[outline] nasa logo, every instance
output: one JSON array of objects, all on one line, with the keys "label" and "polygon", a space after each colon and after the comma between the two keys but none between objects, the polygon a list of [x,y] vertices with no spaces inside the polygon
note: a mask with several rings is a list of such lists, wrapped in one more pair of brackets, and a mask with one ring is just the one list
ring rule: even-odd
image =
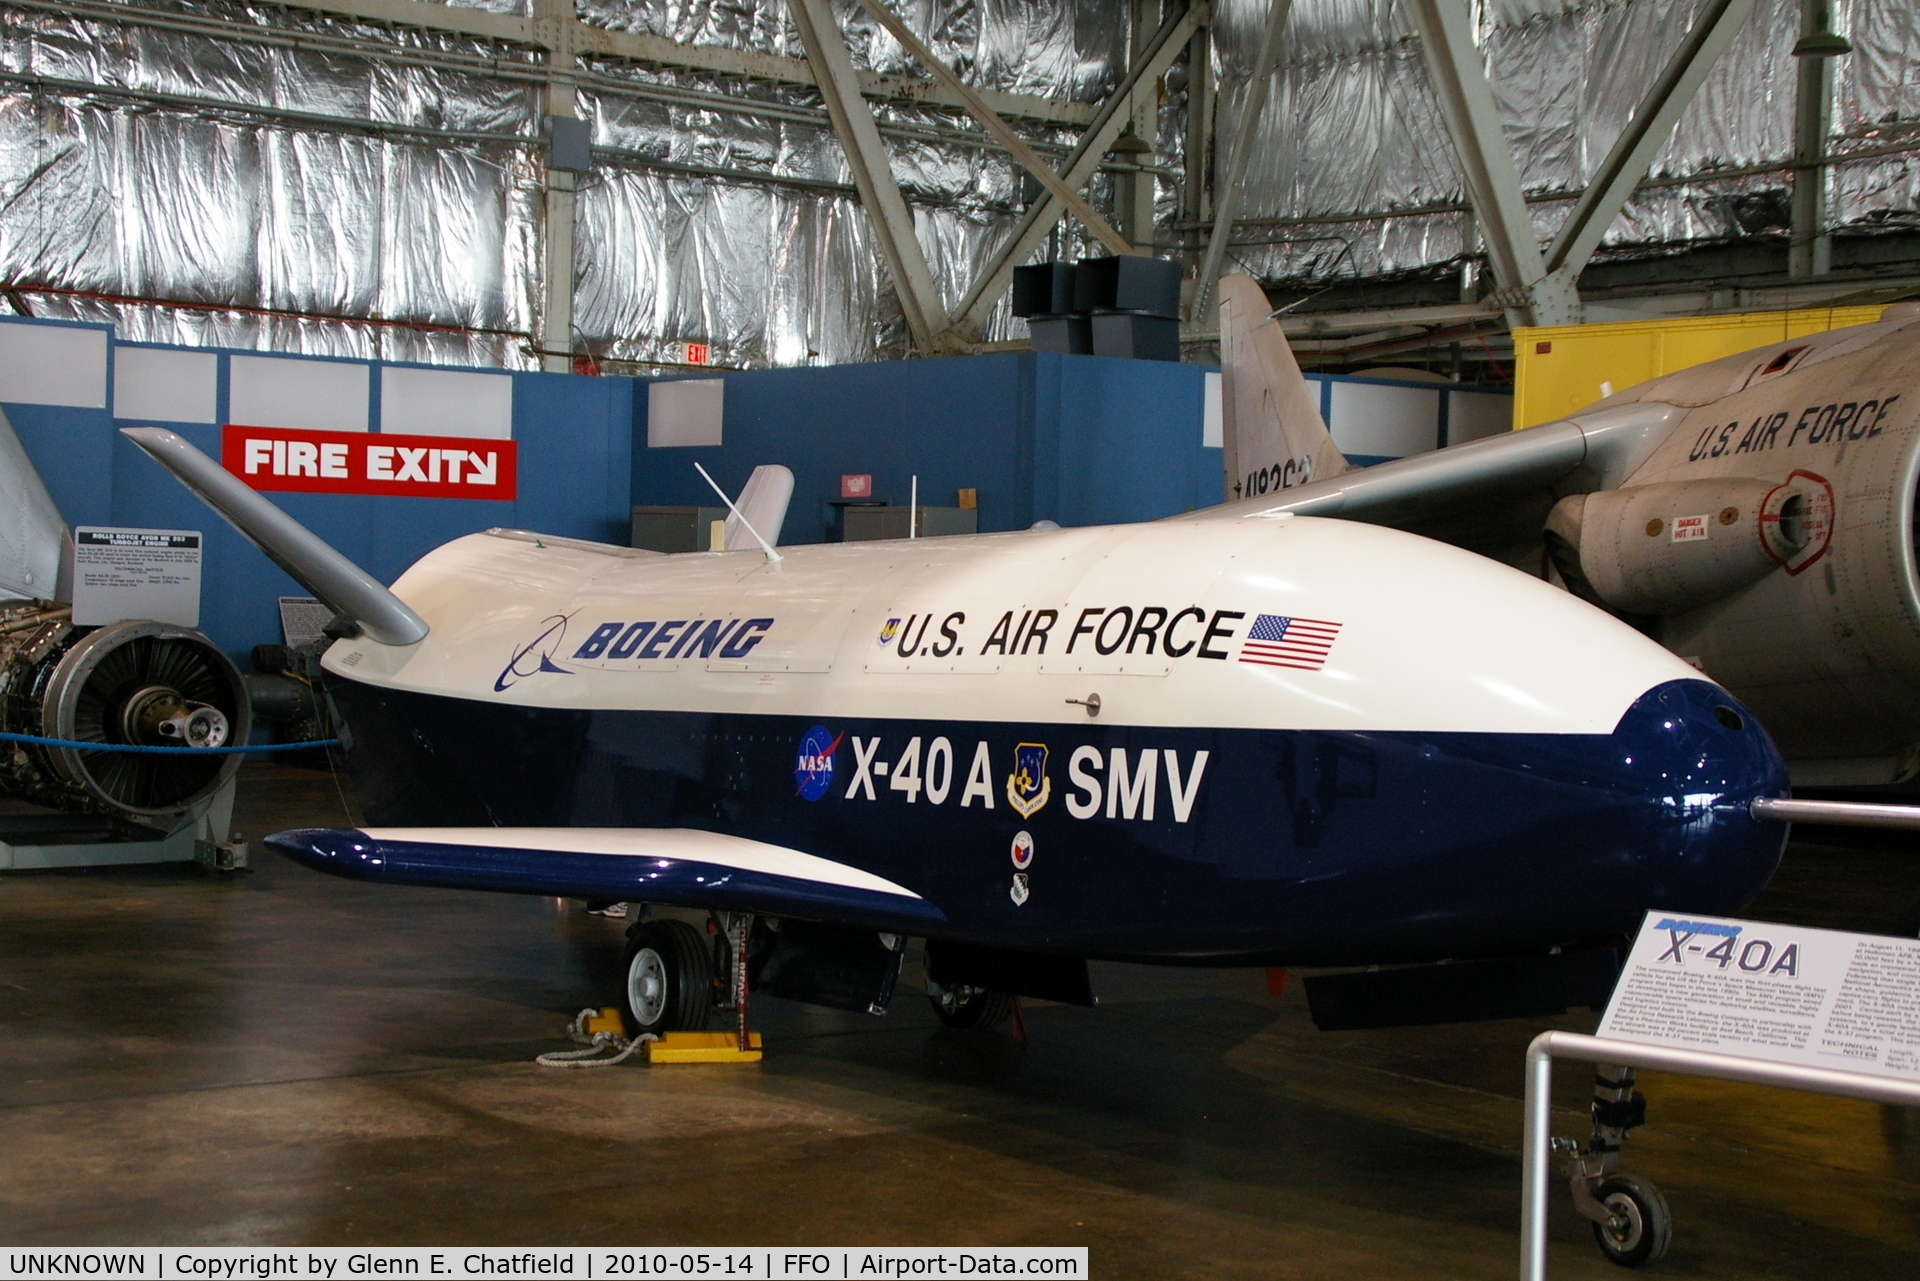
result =
[{"label": "nasa logo", "polygon": [[835,775],[834,757],[844,735],[833,735],[823,726],[815,725],[804,734],[798,746],[794,773],[798,796],[810,802],[819,800],[831,787]]},{"label": "nasa logo", "polygon": [[1046,775],[1048,749],[1045,744],[1021,743],[1015,747],[1015,771],[1007,778],[1006,793],[1010,806],[1023,818],[1028,818],[1045,806],[1050,798],[1050,780]]},{"label": "nasa logo", "polygon": [[1023,870],[1030,866],[1034,853],[1034,842],[1031,834],[1023,830],[1014,835],[1011,847],[1011,860],[1016,869]]},{"label": "nasa logo", "polygon": [[543,630],[532,640],[515,652],[494,682],[495,692],[504,692],[520,680],[540,673],[573,674],[552,662],[552,656],[559,648],[565,636],[569,616],[557,615],[543,620]]},{"label": "nasa logo", "polygon": [[901,619],[897,618],[890,618],[883,626],[877,639],[877,645],[884,646],[892,642],[898,631]]},{"label": "nasa logo", "polygon": [[1016,872],[1013,877],[1010,892],[1010,897],[1015,906],[1023,906],[1028,900],[1030,896],[1030,884],[1028,875],[1023,872]]}]

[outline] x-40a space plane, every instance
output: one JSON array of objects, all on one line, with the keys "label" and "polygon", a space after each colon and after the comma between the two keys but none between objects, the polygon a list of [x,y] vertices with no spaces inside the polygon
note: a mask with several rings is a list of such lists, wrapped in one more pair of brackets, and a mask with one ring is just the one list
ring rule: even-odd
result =
[{"label": "x-40a space plane", "polygon": [[1920,774],[1920,567],[1915,562],[1916,488],[1920,486],[1920,305],[1890,306],[1879,322],[1777,342],[1622,390],[1562,420],[1356,471],[1335,450],[1258,284],[1235,275],[1220,286],[1229,503],[1195,519],[1288,512],[1378,523],[1433,536],[1528,569],[1619,615],[1699,667],[1758,713],[1781,747],[1796,785],[1872,786],[1903,782]]},{"label": "x-40a space plane", "polygon": [[[502,529],[460,538],[424,556],[387,590],[173,433],[145,427],[127,433],[351,625],[323,656],[369,827],[280,833],[270,843],[312,868],[364,880],[623,901],[710,911],[729,937],[750,917],[755,988],[849,1008],[885,1007],[906,937],[927,938],[937,1008],[957,1024],[1004,1012],[1007,993],[1088,1001],[1087,958],[1194,964],[1345,966],[1488,958],[1539,991],[1542,973],[1604,998],[1614,969],[1593,959],[1651,908],[1725,914],[1750,900],[1777,866],[1786,827],[1752,815],[1752,802],[1786,794],[1784,766],[1763,728],[1732,696],[1643,634],[1564,591],[1479,555],[1388,528],[1284,515],[774,549],[792,477],[763,467],[744,493],[722,552],[667,555]],[[633,930],[627,1004],[640,1029],[699,1027],[708,1015],[714,948],[688,923],[656,917]]]}]

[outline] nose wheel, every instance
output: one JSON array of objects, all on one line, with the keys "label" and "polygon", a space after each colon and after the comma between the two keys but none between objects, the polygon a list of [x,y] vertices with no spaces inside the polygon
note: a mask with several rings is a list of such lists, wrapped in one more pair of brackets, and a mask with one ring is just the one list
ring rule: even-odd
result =
[{"label": "nose wheel", "polygon": [[1627,1067],[1600,1066],[1595,1079],[1592,1109],[1593,1133],[1584,1149],[1573,1139],[1554,1139],[1555,1149],[1569,1155],[1570,1188],[1576,1211],[1591,1221],[1596,1243],[1610,1263],[1631,1268],[1658,1261],[1669,1249],[1673,1219],[1663,1195],[1650,1180],[1618,1170],[1619,1153],[1631,1129],[1645,1122],[1646,1098],[1634,1089],[1635,1069]]},{"label": "nose wheel", "polygon": [[1672,1219],[1664,1197],[1651,1181],[1629,1174],[1604,1179],[1594,1191],[1595,1200],[1610,1213],[1607,1222],[1593,1222],[1593,1232],[1600,1249],[1611,1262],[1624,1267],[1635,1267],[1660,1259],[1666,1252],[1671,1240]]}]

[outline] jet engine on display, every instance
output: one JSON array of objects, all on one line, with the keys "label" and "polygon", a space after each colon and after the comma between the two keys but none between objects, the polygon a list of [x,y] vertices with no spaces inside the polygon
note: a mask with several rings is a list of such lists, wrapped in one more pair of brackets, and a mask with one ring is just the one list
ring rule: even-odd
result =
[{"label": "jet engine on display", "polygon": [[76,626],[60,589],[61,564],[69,545],[65,522],[4,416],[0,418],[0,732],[20,737],[0,742],[0,796],[70,813],[106,816],[129,838],[173,830],[218,792],[239,767],[239,755],[112,752],[86,749],[78,744],[208,748],[245,742],[250,726],[249,704],[236,666],[205,635],[188,628],[152,621],[119,621],[97,626]]},{"label": "jet engine on display", "polygon": [[1310,397],[1286,393],[1301,377],[1260,286],[1245,276],[1229,276],[1221,284],[1224,431],[1232,502],[1185,519],[1208,520],[1287,512],[1382,524],[1447,541],[1538,574],[1630,622],[1732,692],[1758,714],[1780,746],[1796,786],[1888,786],[1920,777],[1920,564],[1915,545],[1920,462],[1920,305],[1891,305],[1879,322],[1790,339],[1687,369],[1621,391],[1557,421],[1355,471],[1337,456]]},{"label": "jet engine on display", "polygon": [[[69,609],[47,600],[0,602],[0,732],[61,742],[207,748],[245,741],[250,710],[237,668],[204,635],[164,623],[129,621],[92,628],[72,626]],[[0,794],[54,809],[110,816],[166,830],[225,785],[239,767],[240,756],[104,752],[80,747],[9,741],[0,744]]]}]

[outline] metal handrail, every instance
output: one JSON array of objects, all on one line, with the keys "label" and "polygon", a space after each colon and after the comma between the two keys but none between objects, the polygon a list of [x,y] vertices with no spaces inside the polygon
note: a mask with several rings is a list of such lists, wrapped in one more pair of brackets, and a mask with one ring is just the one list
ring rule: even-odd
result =
[{"label": "metal handrail", "polygon": [[1920,830],[1920,806],[1875,803],[1762,797],[1754,799],[1749,806],[1750,815],[1758,821],[1775,821]]},{"label": "metal handrail", "polygon": [[1557,1058],[1715,1078],[1920,1107],[1920,1082],[1897,1081],[1842,1070],[1780,1063],[1668,1046],[1646,1044],[1551,1030],[1536,1037],[1527,1050],[1522,1192],[1520,1278],[1524,1281],[1544,1281],[1545,1269],[1552,1063]]}]

